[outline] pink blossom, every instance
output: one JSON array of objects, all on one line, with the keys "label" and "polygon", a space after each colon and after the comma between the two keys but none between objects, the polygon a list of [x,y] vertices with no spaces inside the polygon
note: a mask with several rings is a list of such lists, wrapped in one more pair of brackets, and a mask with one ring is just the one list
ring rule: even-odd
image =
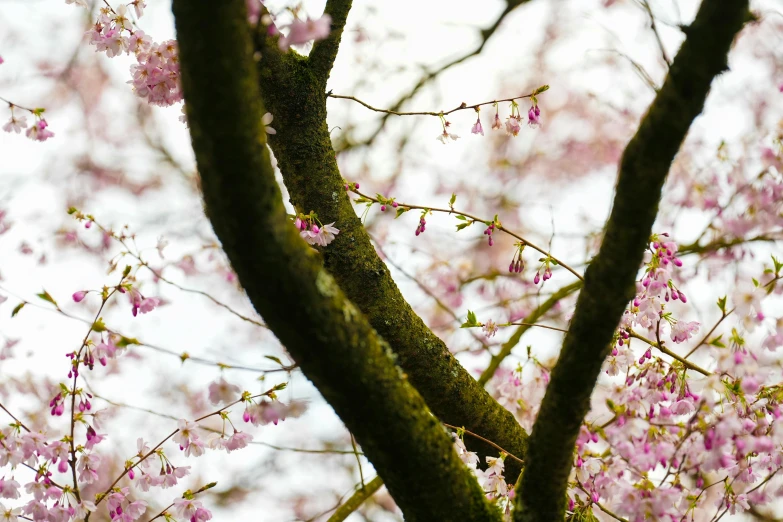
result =
[{"label": "pink blossom", "polygon": [[177,424],[178,432],[174,435],[173,440],[179,444],[184,450],[188,447],[192,440],[198,439],[198,435],[196,431],[197,425],[190,421],[184,419],[180,419]]},{"label": "pink blossom", "polygon": [[190,442],[184,451],[185,455],[189,457],[190,456],[198,457],[203,455],[205,451],[205,444],[201,439],[195,438],[190,441]]},{"label": "pink blossom", "polygon": [[517,136],[521,129],[520,122],[520,118],[516,116],[510,116],[506,121],[505,125],[507,134],[514,136]]},{"label": "pink blossom", "polygon": [[319,20],[313,20],[308,17],[305,21],[296,20],[288,26],[288,35],[280,38],[279,43],[280,50],[287,51],[291,45],[299,45],[314,40],[321,40],[327,38],[331,30],[331,17],[325,13]]},{"label": "pink blossom", "polygon": [[317,245],[323,247],[325,247],[334,240],[337,234],[339,234],[339,230],[334,227],[334,222],[331,223],[319,228],[316,224],[311,225],[309,229],[302,230],[299,235],[309,244],[314,246]]},{"label": "pink blossom", "polygon": [[484,133],[480,118],[477,118],[476,122],[474,124],[471,129],[471,133],[474,134],[480,134],[484,137]]},{"label": "pink blossom", "polygon": [[[143,0],[134,0],[128,5],[132,5],[134,9],[137,18],[141,18],[143,15],[143,11],[145,7],[146,9],[146,2]],[[134,32],[138,32],[138,29],[137,31]]]},{"label": "pink blossom", "polygon": [[491,338],[497,333],[498,327],[495,322],[490,318],[483,326],[482,328],[487,338]]},{"label": "pink blossom", "polygon": [[209,400],[214,405],[221,403],[228,403],[236,400],[241,392],[241,390],[238,386],[228,383],[222,376],[220,379],[211,383],[208,388],[209,392]]},{"label": "pink blossom", "polygon": [[540,116],[540,110],[538,105],[532,105],[528,112],[528,125],[533,128],[537,127],[541,125]]},{"label": "pink blossom", "polygon": [[235,431],[233,435],[229,437],[224,446],[227,451],[229,452],[246,447],[253,438],[250,434],[238,431]]},{"label": "pink blossom", "polygon": [[197,509],[202,506],[201,502],[195,500],[182,498],[174,501],[174,508],[179,517],[185,519],[189,519],[195,514]]},{"label": "pink blossom", "polygon": [[8,122],[3,125],[3,130],[6,132],[14,132],[18,134],[21,133],[22,129],[27,127],[27,122],[25,116],[16,116],[12,114]]},{"label": "pink blossom", "polygon": [[0,498],[13,499],[19,498],[20,496],[19,490],[20,484],[12,478],[8,479],[0,478]]},{"label": "pink blossom", "polygon": [[494,129],[501,129],[502,127],[502,123],[499,117],[499,114],[496,112],[491,128]]},{"label": "pink blossom", "polygon": [[42,142],[54,136],[54,133],[48,130],[48,125],[45,119],[40,119],[27,130],[25,134],[29,138],[35,141],[40,141]]},{"label": "pink blossom", "polygon": [[691,338],[691,336],[699,330],[699,322],[693,322],[677,321],[671,328],[671,338],[674,343],[681,343]]},{"label": "pink blossom", "polygon": [[73,301],[79,303],[77,302],[81,302],[84,299],[88,292],[86,291],[76,291],[72,296]]},{"label": "pink blossom", "polygon": [[99,477],[96,470],[100,467],[101,457],[94,453],[88,453],[84,452],[77,462],[77,471],[79,471],[79,480],[91,484],[98,481]]}]

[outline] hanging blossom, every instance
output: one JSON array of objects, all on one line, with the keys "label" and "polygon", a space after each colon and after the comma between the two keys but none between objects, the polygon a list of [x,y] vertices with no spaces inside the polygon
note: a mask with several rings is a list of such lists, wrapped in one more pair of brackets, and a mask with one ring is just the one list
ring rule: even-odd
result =
[{"label": "hanging blossom", "polygon": [[521,129],[521,117],[519,111],[519,107],[517,103],[512,100],[511,103],[511,112],[510,116],[506,119],[505,127],[507,134],[516,137]]},{"label": "hanging blossom", "polygon": [[300,214],[295,218],[294,223],[299,232],[301,237],[309,244],[313,246],[318,246],[325,247],[334,240],[339,233],[339,229],[334,227],[334,222],[325,225],[320,222],[312,211],[309,215]]},{"label": "hanging blossom", "polygon": [[462,438],[462,432],[452,433],[454,440],[454,448],[460,459],[471,471],[476,478],[485,493],[487,499],[496,503],[504,514],[504,521],[511,522],[511,512],[513,501],[513,485],[507,484],[504,478],[504,461],[507,455],[503,453],[498,457],[486,456],[487,470],[478,469],[479,458],[477,454],[467,449]]},{"label": "hanging blossom", "polygon": [[480,110],[478,107],[474,110],[476,111],[477,119],[473,126],[472,125],[471,132],[473,134],[479,134],[484,137],[484,133],[480,118]]},{"label": "hanging blossom", "polygon": [[[38,141],[42,142],[54,136],[54,133],[48,129],[48,123],[42,116],[45,110],[44,108],[28,109],[24,109],[9,102],[9,106],[11,114],[9,119],[2,127],[5,132],[21,133],[23,129],[26,129],[25,136],[34,141]],[[17,111],[22,110],[32,113],[36,121],[29,128],[26,116],[15,113],[15,108]]]},{"label": "hanging blossom", "polygon": [[455,141],[461,137],[456,134],[448,132],[448,128],[452,124],[446,120],[443,114],[440,114],[439,117],[440,118],[443,132],[435,138],[445,145],[450,140]]}]

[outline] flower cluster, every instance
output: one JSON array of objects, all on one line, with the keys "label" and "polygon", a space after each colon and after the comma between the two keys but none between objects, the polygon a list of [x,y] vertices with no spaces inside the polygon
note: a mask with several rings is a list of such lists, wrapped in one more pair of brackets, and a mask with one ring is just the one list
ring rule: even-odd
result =
[{"label": "flower cluster", "polygon": [[325,225],[320,222],[314,212],[306,215],[300,214],[294,219],[294,223],[302,238],[310,245],[325,247],[333,241],[340,231],[334,227],[334,222]]},{"label": "flower cluster", "polygon": [[126,5],[121,3],[116,9],[107,6],[101,8],[96,22],[86,34],[90,44],[95,46],[97,52],[105,52],[110,58],[124,54],[134,55],[137,63],[130,66],[131,79],[129,82],[137,96],[144,98],[152,105],[169,106],[182,101],[177,43],[173,40],[156,43],[140,29],[133,29],[129,16],[128,6],[132,6],[137,18],[141,18],[146,3],[141,0],[137,0]]},{"label": "flower cluster", "polygon": [[509,457],[502,452],[499,457],[486,456],[487,469],[478,468],[479,458],[477,454],[468,450],[465,445],[461,433],[452,433],[454,440],[454,447],[459,457],[473,473],[485,493],[487,499],[496,503],[504,513],[504,521],[510,522],[514,488],[513,484],[506,483],[504,476],[504,460]]},{"label": "flower cluster", "polygon": [[[45,109],[41,108],[31,109],[24,109],[9,102],[10,113],[11,112],[10,118],[2,127],[5,132],[10,133],[21,133],[23,129],[26,129],[25,134],[30,140],[43,142],[54,136],[54,133],[48,129],[48,123],[42,116]],[[35,117],[35,121],[28,129],[27,117],[23,115],[19,115],[17,111],[15,114],[15,109],[29,112]]]}]

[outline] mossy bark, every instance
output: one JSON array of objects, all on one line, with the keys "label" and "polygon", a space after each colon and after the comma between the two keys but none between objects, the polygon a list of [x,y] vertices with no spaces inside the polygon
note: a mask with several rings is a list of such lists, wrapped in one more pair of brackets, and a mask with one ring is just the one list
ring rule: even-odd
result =
[{"label": "mossy bark", "polygon": [[[394,355],[359,311],[351,303],[311,249],[304,244],[286,215],[270,161],[261,119],[263,112],[244,0],[174,0],[173,7],[180,50],[182,81],[192,141],[201,179],[206,212],[225,251],[255,308],[361,444],[364,452],[376,468],[409,521],[499,521],[501,516],[486,500],[474,477],[456,456],[451,439],[394,362]],[[296,142],[314,155],[327,154],[319,140],[311,144]],[[312,91],[292,94],[292,98],[311,96]]]},{"label": "mossy bark", "polygon": [[[292,203],[298,211],[308,213],[314,210],[323,223],[334,223],[341,232],[323,252],[324,266],[334,277],[347,296],[361,311],[398,356],[397,361],[437,417],[446,423],[464,427],[494,442],[515,455],[524,457],[527,434],[510,413],[493,399],[459,363],[442,340],[432,332],[404,299],[385,265],[376,252],[345,190],[343,179],[338,167],[326,120],[326,77],[323,64],[292,53],[280,53],[266,37],[259,41],[262,57],[259,63],[260,82],[265,104],[274,116],[275,135],[270,138],[270,144],[277,160]],[[497,455],[497,450],[478,440],[466,436],[467,446],[481,455]],[[508,459],[506,472],[508,481],[516,480],[521,468],[517,462]]]},{"label": "mossy bark", "polygon": [[713,78],[727,69],[727,54],[736,35],[750,18],[747,0],[704,0],[693,24],[685,30],[687,37],[673,63],[664,84],[644,117],[636,134],[628,144],[621,159],[614,203],[600,250],[586,271],[584,287],[579,296],[573,318],[530,438],[526,468],[519,485],[514,519],[518,522],[560,522],[564,520],[566,487],[573,461],[574,446],[583,419],[589,409],[591,394],[624,309],[635,293],[634,283],[657,213],[662,187],[671,164],[693,121],[702,110]]}]

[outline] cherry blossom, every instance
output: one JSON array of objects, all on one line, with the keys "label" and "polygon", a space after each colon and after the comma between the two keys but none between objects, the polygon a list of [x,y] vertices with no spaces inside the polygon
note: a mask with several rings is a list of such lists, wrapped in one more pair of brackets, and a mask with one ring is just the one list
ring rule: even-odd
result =
[{"label": "cherry blossom", "polygon": [[210,402],[215,405],[222,403],[228,403],[236,400],[239,396],[241,390],[238,386],[228,383],[222,375],[220,379],[211,383],[208,388]]},{"label": "cherry blossom", "polygon": [[6,132],[14,132],[18,134],[22,132],[22,129],[27,128],[27,122],[25,116],[16,116],[12,114],[8,122],[3,125],[3,130]]},{"label": "cherry blossom", "polygon": [[326,14],[316,20],[310,19],[309,17],[305,20],[294,20],[288,27],[288,34],[280,38],[279,43],[280,50],[287,51],[293,45],[300,45],[315,40],[321,40],[327,38],[331,30],[331,17]]}]

